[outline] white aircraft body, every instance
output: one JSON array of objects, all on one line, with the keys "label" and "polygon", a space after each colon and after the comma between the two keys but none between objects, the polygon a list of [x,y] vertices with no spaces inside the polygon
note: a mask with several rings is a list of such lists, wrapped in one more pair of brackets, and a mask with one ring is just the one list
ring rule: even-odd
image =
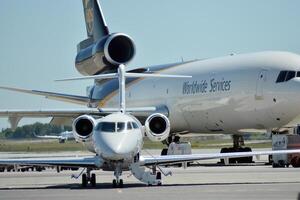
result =
[{"label": "white aircraft body", "polygon": [[[170,65],[162,67],[152,67],[146,68],[146,72],[162,72],[170,74],[179,74],[192,75],[192,79],[171,79],[151,78],[147,79],[139,78],[132,81],[127,88],[127,98],[129,106],[153,106],[164,108],[172,126],[172,132],[177,132],[184,131],[208,133],[206,132],[221,133],[237,133],[244,129],[264,129],[269,130],[275,128],[279,128],[288,123],[298,116],[300,112],[300,105],[298,92],[300,88],[300,56],[295,54],[284,52],[264,52],[250,54],[229,56],[221,58],[195,61]],[[100,100],[98,107],[117,105],[118,96],[116,92],[117,88],[113,89],[115,84],[115,80],[103,83],[96,83],[90,95],[94,99]]]},{"label": "white aircraft body", "polygon": [[[161,172],[165,175],[172,174],[163,170],[160,165],[170,164],[190,161],[220,158],[226,159],[238,157],[246,157],[256,155],[280,154],[293,153],[300,153],[300,149],[294,150],[267,151],[257,152],[222,153],[212,154],[169,155],[165,156],[154,156],[144,157],[140,155],[143,144],[144,128],[138,119],[129,113],[133,110],[142,112],[154,109],[150,107],[132,108],[127,108],[125,102],[125,81],[126,77],[169,77],[184,78],[184,76],[158,75],[160,74],[146,74],[126,73],[124,65],[120,64],[118,73],[92,76],[96,79],[119,78],[119,109],[111,108],[107,108],[113,113],[101,118],[96,118],[90,115],[83,115],[75,119],[73,123],[73,130],[77,139],[87,146],[89,150],[95,153],[95,156],[86,157],[60,158],[52,158],[0,159],[0,165],[37,166],[52,166],[75,167],[83,167],[87,169],[82,175],[82,186],[86,187],[89,182],[92,186],[96,186],[96,175],[90,171],[98,169],[114,171],[115,178],[113,181],[113,187],[123,187],[123,179],[121,179],[122,171],[126,170],[130,170],[135,177],[142,182],[151,185],[161,185]],[[160,127],[156,127],[149,130],[152,122],[163,118],[168,122],[164,115],[157,113],[149,116],[146,121],[145,129],[147,129],[146,134],[150,139],[154,136],[165,138],[165,134],[159,133]],[[170,124],[166,123],[166,130],[170,131]],[[147,171],[145,167],[149,167],[152,169]]]},{"label": "white aircraft body", "polygon": [[74,135],[72,131],[66,131],[62,132],[58,135],[38,135],[34,134],[35,137],[43,139],[56,139],[60,142],[58,143],[63,143],[67,140],[71,140],[75,139]]}]

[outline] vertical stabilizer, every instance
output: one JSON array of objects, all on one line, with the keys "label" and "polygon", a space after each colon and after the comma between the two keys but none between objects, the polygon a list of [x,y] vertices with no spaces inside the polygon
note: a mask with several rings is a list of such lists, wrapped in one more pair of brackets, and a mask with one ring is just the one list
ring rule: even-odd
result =
[{"label": "vertical stabilizer", "polygon": [[100,0],[83,0],[84,13],[85,17],[86,27],[88,37],[93,39],[94,42],[105,36],[109,34],[109,31],[107,26],[105,20],[99,1]]}]

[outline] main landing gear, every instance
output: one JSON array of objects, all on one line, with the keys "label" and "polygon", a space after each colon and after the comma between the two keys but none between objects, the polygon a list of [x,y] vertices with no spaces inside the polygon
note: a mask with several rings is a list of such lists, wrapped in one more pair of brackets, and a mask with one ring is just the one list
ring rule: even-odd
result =
[{"label": "main landing gear", "polygon": [[[222,148],[220,152],[221,153],[226,153],[243,152],[252,152],[252,149],[249,147],[242,147],[244,144],[244,139],[242,135],[233,135],[233,147],[226,148]],[[230,158],[228,159],[229,163],[251,163],[253,162],[253,158],[251,155],[250,157],[246,157]],[[222,160],[221,158],[221,163],[225,163],[223,158]]]},{"label": "main landing gear", "polygon": [[82,176],[82,187],[87,187],[88,183],[90,183],[92,187],[96,187],[96,176],[93,172],[91,175],[91,169],[88,168],[86,173],[83,173]]}]

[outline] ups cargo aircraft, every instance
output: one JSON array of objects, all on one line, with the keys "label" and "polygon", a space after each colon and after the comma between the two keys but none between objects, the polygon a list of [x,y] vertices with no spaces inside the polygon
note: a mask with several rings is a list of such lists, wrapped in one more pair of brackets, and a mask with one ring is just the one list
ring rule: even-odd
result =
[{"label": "ups cargo aircraft", "polygon": [[[41,91],[4,87],[0,88],[14,91],[44,96],[48,98],[83,105],[87,105],[87,109],[27,110],[1,110],[0,115],[8,117],[12,127],[16,127],[22,117],[53,117],[52,122],[62,124],[66,123],[72,120],[73,132],[77,140],[82,142],[95,156],[89,157],[30,159],[0,159],[0,164],[83,167],[87,170],[82,176],[82,183],[85,187],[89,181],[94,186],[96,182],[95,174],[91,174],[91,170],[98,169],[114,171],[116,177],[113,181],[114,186],[123,186],[123,181],[120,177],[123,170],[131,170],[136,178],[147,184],[161,184],[161,171],[165,175],[169,174],[159,167],[165,164],[216,158],[222,158],[226,162],[230,158],[250,157],[256,155],[300,152],[300,150],[250,152],[238,152],[252,150],[248,148],[240,148],[239,143],[241,137],[234,137],[235,148],[222,149],[220,154],[171,155],[144,157],[140,155],[144,134],[152,141],[169,143],[178,140],[178,135],[190,132],[223,133],[239,135],[244,130],[249,129],[272,130],[283,126],[296,118],[300,112],[300,104],[298,100],[300,84],[300,56],[286,52],[264,52],[240,55],[232,55],[226,57],[169,64],[135,69],[126,71],[125,66],[133,59],[136,50],[134,42],[128,35],[121,33],[110,33],[98,0],[83,0],[83,4],[88,38],[77,45],[78,52],[75,63],[77,69],[84,77],[64,79],[63,81],[70,81],[91,79],[95,80],[93,85],[87,88],[87,96],[82,96]],[[146,171],[144,167],[150,167],[152,171]]]}]

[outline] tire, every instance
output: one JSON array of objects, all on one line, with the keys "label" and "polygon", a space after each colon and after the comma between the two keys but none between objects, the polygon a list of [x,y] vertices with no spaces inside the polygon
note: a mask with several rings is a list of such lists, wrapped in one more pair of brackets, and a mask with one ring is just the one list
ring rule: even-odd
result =
[{"label": "tire", "polygon": [[82,187],[87,187],[87,176],[85,172],[83,175],[82,173]]},{"label": "tire", "polygon": [[285,164],[283,160],[279,160],[278,163],[279,166],[277,167],[284,168],[285,166]]},{"label": "tire", "polygon": [[123,188],[123,179],[120,179],[119,186],[121,188]]},{"label": "tire", "polygon": [[117,187],[117,183],[115,178],[112,183],[113,187],[116,188]]},{"label": "tire", "polygon": [[273,168],[278,168],[280,166],[278,164],[273,162],[272,165]]},{"label": "tire", "polygon": [[92,187],[96,187],[96,175],[93,173],[91,176],[91,177],[90,184],[91,182]]}]

